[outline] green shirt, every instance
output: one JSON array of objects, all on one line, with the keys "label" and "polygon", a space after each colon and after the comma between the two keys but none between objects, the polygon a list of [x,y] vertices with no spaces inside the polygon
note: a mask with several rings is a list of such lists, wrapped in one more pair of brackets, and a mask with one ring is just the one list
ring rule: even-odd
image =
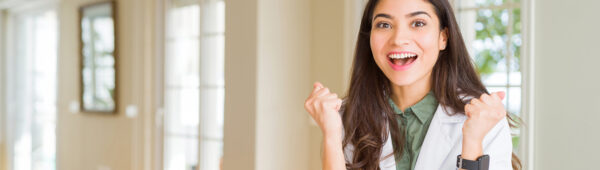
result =
[{"label": "green shirt", "polygon": [[[410,170],[414,169],[421,147],[434,114],[438,106],[438,102],[431,90],[423,99],[416,104],[402,111],[398,108],[390,97],[389,102],[396,113],[399,115],[397,120],[400,127],[404,127],[406,139],[402,156],[396,163],[396,170]],[[396,158],[400,155],[396,154]]]}]

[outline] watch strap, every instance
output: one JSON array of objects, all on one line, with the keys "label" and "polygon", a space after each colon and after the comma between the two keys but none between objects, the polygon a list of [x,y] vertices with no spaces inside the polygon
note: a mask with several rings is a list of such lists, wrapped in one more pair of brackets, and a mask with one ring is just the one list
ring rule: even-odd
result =
[{"label": "watch strap", "polygon": [[477,160],[471,160],[463,159],[460,154],[457,157],[457,168],[461,169],[472,170],[488,170],[489,168],[489,157],[488,155],[484,155],[477,158]]}]

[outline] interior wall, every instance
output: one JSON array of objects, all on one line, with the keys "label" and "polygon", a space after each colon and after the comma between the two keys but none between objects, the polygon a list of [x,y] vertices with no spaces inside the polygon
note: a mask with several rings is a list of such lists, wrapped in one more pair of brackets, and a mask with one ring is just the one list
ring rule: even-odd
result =
[{"label": "interior wall", "polygon": [[[95,0],[62,0],[57,11],[60,24],[59,62],[58,73],[59,83],[57,125],[57,169],[64,170],[133,170],[151,168],[147,160],[153,153],[148,149],[148,145],[152,146],[151,134],[153,119],[153,108],[148,103],[154,102],[153,85],[153,42],[153,11],[153,1],[135,0],[116,0],[117,24],[116,32],[117,48],[116,60],[117,64],[117,112],[113,115],[94,114],[78,112],[71,112],[70,108],[74,102],[81,103],[79,97],[80,82],[79,73],[79,56],[78,14],[79,6],[101,1]],[[125,111],[127,106],[134,106],[137,110],[137,114],[130,117],[126,116]]]},{"label": "interior wall", "polygon": [[344,52],[344,36],[345,30],[344,25],[345,19],[344,14],[345,11],[344,0],[330,0],[326,1],[318,0],[312,0],[311,8],[311,34],[312,38],[311,43],[311,80],[318,81],[330,88],[330,90],[341,95],[345,93],[344,81],[344,63],[346,60]]},{"label": "interior wall", "polygon": [[600,63],[600,56],[597,52],[600,26],[600,22],[597,18],[597,7],[600,6],[600,1],[590,0],[571,1],[555,0],[536,0],[534,5],[535,11],[534,15],[535,27],[533,31],[535,38],[533,42],[535,57],[534,61],[535,73],[535,96],[534,101],[535,111],[535,169],[593,169],[600,160],[600,156],[597,155],[600,150],[600,133],[596,132],[600,118],[600,90],[600,78],[597,74],[598,63]]},{"label": "interior wall", "polygon": [[310,1],[300,0],[291,1],[269,0],[260,0],[258,8],[258,29],[258,57],[257,64],[258,68],[257,97],[257,131],[256,135],[257,141],[257,162],[256,169],[261,170],[277,169],[302,170],[308,169],[309,147],[309,123],[303,105],[305,99],[311,87],[309,80],[310,74],[310,57],[311,53],[310,38]]},{"label": "interior wall", "polygon": [[256,166],[256,120],[257,108],[256,104],[257,96],[257,51],[258,43],[258,0],[227,0],[225,6],[225,69],[225,88],[224,129],[223,170],[233,170],[244,169],[253,170]]},{"label": "interior wall", "polygon": [[[350,30],[345,25],[347,21],[345,14],[348,3],[352,3],[347,0],[329,0],[325,1],[319,0],[311,0],[311,33],[310,74],[310,83],[301,86],[306,89],[303,95],[305,99],[310,93],[312,89],[312,83],[318,81],[340,96],[345,96],[347,87],[346,81],[348,72],[347,61],[353,59],[348,55],[352,52],[348,52],[346,46],[346,31]],[[322,132],[317,125],[311,123],[310,130],[310,165],[310,169],[321,169]],[[304,110],[304,113],[310,122],[310,117]]]},{"label": "interior wall", "polygon": [[[0,38],[0,170],[5,170],[6,161],[5,140],[6,128],[5,117],[6,114],[5,107],[5,80],[7,70],[5,66],[5,57],[4,44],[5,38]],[[0,37],[5,37],[4,22],[4,12],[0,10]]]},{"label": "interior wall", "polygon": [[310,76],[311,42],[310,1],[297,0],[293,1],[263,0],[231,0],[226,2],[226,52],[225,67],[226,87],[225,105],[224,169],[254,169],[267,170],[286,169],[297,170],[311,169],[309,158],[314,155],[309,154],[312,149],[309,145],[311,139],[309,134],[310,122],[303,107],[303,103],[311,88]]}]

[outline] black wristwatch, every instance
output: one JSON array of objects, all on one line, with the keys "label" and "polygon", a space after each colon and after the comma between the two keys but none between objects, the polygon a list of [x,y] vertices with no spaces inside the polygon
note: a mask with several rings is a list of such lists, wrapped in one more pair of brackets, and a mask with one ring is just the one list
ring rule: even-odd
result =
[{"label": "black wristwatch", "polygon": [[456,165],[458,169],[475,170],[488,170],[489,168],[489,157],[488,155],[484,155],[477,158],[475,161],[471,160],[463,159],[460,154],[457,157],[457,165]]}]

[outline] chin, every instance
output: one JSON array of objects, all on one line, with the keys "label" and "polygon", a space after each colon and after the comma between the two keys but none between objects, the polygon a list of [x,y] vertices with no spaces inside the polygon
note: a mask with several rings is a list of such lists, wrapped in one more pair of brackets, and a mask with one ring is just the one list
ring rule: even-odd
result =
[{"label": "chin", "polygon": [[388,78],[393,85],[400,86],[405,86],[413,84],[416,82],[416,78],[415,77],[407,76],[396,76],[392,78],[388,77]]}]

